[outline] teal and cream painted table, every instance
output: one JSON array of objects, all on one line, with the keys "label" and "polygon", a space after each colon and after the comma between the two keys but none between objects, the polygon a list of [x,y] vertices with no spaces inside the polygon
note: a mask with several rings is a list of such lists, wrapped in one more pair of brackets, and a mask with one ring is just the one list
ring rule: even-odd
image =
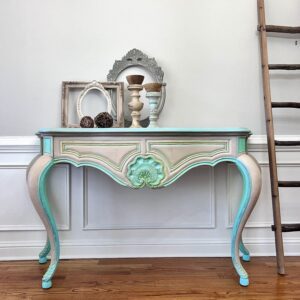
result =
[{"label": "teal and cream painted table", "polygon": [[212,128],[202,129],[168,128],[130,129],[124,128],[94,129],[58,128],[40,130],[38,134],[41,140],[41,154],[34,159],[28,168],[27,181],[32,202],[47,230],[47,240],[44,248],[39,255],[39,263],[46,263],[48,254],[51,253],[51,262],[42,279],[42,288],[48,288],[52,287],[52,278],[58,266],[60,251],[59,238],[56,223],[49,205],[45,186],[47,174],[55,164],[66,163],[79,167],[87,166],[95,168],[105,173],[119,184],[134,189],[140,189],[146,187],[155,189],[165,187],[173,183],[190,169],[204,165],[214,166],[222,162],[229,162],[236,165],[243,178],[243,192],[239,208],[234,223],[232,233],[231,252],[233,265],[240,278],[240,284],[246,287],[249,283],[248,276],[241,263],[239,255],[241,250],[243,260],[247,262],[250,258],[249,252],[244,245],[242,239],[242,232],[246,222],[258,199],[261,187],[261,171],[255,159],[247,154],[247,139],[251,133],[245,128]]}]

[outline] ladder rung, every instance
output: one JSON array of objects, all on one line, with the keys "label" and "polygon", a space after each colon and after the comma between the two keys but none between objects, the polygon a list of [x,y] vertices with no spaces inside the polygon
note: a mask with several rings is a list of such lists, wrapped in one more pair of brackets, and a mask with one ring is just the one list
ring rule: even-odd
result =
[{"label": "ladder rung", "polygon": [[269,64],[269,70],[300,70],[300,64]]},{"label": "ladder rung", "polygon": [[[300,27],[283,26],[275,25],[266,25],[266,32],[286,33],[291,34],[295,34],[300,33]],[[258,30],[260,30],[259,28]]]},{"label": "ladder rung", "polygon": [[[300,224],[296,223],[298,224],[281,224],[282,232],[287,232],[300,231]],[[271,226],[272,231],[276,231],[276,226],[274,225]]]},{"label": "ladder rung", "polygon": [[272,102],[272,107],[275,108],[300,108],[300,102]]},{"label": "ladder rung", "polygon": [[300,181],[278,181],[278,186],[281,187],[300,187]]},{"label": "ladder rung", "polygon": [[275,140],[275,145],[278,146],[300,146],[300,141],[281,141]]}]

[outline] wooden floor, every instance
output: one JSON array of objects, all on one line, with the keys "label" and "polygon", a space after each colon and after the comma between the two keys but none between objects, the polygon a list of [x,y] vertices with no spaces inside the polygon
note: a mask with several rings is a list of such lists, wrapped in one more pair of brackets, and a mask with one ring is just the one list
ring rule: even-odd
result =
[{"label": "wooden floor", "polygon": [[272,299],[300,299],[300,257],[291,257],[286,259],[286,267],[289,275],[282,276],[276,275],[276,267],[275,258],[254,257],[251,262],[245,264],[250,276],[250,287],[242,287],[238,285],[238,280],[229,258],[161,258],[70,260],[62,260],[53,281],[54,285],[50,290],[41,290],[41,276],[46,269],[47,265],[40,265],[35,261],[0,262],[0,299],[53,299],[57,300],[94,299],[116,300],[121,299],[203,299],[207,300],[214,299],[253,299],[257,300]]}]

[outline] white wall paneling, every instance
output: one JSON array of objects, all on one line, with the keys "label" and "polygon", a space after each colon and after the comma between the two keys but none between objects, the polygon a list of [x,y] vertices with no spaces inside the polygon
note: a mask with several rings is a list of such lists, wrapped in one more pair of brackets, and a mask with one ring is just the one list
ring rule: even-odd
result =
[{"label": "white wall paneling", "polygon": [[[55,167],[49,177],[48,188],[54,212],[58,222],[62,247],[62,257],[115,257],[138,256],[228,256],[230,252],[230,237],[231,227],[241,192],[241,178],[235,167],[229,164],[219,168],[204,167],[193,169],[168,188],[157,190],[132,190],[118,185],[107,176],[93,169],[78,169],[64,165]],[[25,178],[26,168],[30,161],[39,152],[38,139],[31,137],[2,137],[0,141],[0,184],[2,209],[0,213],[0,259],[31,259],[36,257],[45,240],[45,232],[28,196]],[[270,194],[267,148],[265,136],[252,136],[249,142],[249,152],[258,159],[263,171],[263,190],[257,205],[246,227],[244,240],[254,255],[275,255],[273,234],[269,228],[272,222],[272,214]],[[281,178],[288,179],[300,177],[300,151],[295,147],[282,149],[278,154],[279,174]],[[297,199],[297,189],[286,189],[282,194],[282,215],[285,223],[298,222],[298,212],[300,208]],[[297,232],[285,236],[285,250],[287,255],[300,255],[300,236]],[[289,137],[281,136],[282,140]]]},{"label": "white wall paneling", "polygon": [[[124,241],[116,240],[103,241],[98,239],[84,240],[61,241],[61,258],[106,258],[117,257],[121,258],[126,257],[195,257],[199,256],[210,257],[230,257],[230,239],[202,239],[185,239],[180,240],[176,239],[166,239],[156,242],[134,241],[126,243]],[[35,242],[37,241],[25,240],[27,241],[0,242],[0,254],[1,260],[32,259],[37,259],[39,251],[44,247],[44,241]],[[252,255],[270,256],[275,254],[274,245],[274,238],[247,238],[243,240],[250,249]],[[294,256],[300,253],[300,238],[285,238],[285,254]]]},{"label": "white wall paneling", "polygon": [[[249,220],[246,225],[246,228],[256,227],[259,228],[269,228],[273,224],[271,196],[271,191],[269,181],[269,169],[268,164],[261,164],[263,182],[260,200],[257,204]],[[295,188],[284,189],[280,189],[280,195],[282,219],[282,223],[299,223],[299,213],[300,209],[299,198],[299,189]],[[242,181],[241,177],[237,172],[236,168],[231,165],[228,165],[228,184],[227,189],[228,211],[228,227],[232,228],[234,217],[236,212],[238,201],[238,197],[241,193],[241,189]],[[278,170],[279,178],[283,178],[286,180],[300,180],[300,164],[298,163],[293,164],[279,163],[278,166]]]},{"label": "white wall paneling", "polygon": [[[0,213],[0,231],[27,231],[44,230],[44,226],[42,225],[38,216],[31,203],[28,193],[26,183],[26,170],[29,163],[34,156],[38,154],[39,150],[39,140],[35,137],[0,137],[0,178],[1,202],[4,206]],[[70,167],[67,165],[60,165],[51,170],[52,174],[47,183],[49,192],[49,196],[52,200],[52,206],[57,222],[59,230],[70,230]]]},{"label": "white wall paneling", "polygon": [[[17,165],[0,165],[0,183],[1,197],[3,200],[5,208],[0,211],[0,231],[22,231],[45,230],[30,200],[28,193],[25,179],[27,166]],[[69,185],[70,181],[70,169],[68,165],[60,165],[52,169],[48,180],[47,187],[49,191],[49,198],[51,198],[51,206],[57,221],[58,228],[61,230],[70,230],[70,189]]]},{"label": "white wall paneling", "polygon": [[215,196],[214,191],[215,187],[214,174],[214,169],[209,167],[203,167],[202,169],[198,168],[186,174],[174,184],[166,188],[155,190],[135,190],[124,187],[120,187],[116,188],[111,178],[100,172],[91,168],[85,168],[83,174],[83,186],[84,193],[83,197],[84,209],[84,230],[91,230],[114,229],[187,229],[215,228]]}]

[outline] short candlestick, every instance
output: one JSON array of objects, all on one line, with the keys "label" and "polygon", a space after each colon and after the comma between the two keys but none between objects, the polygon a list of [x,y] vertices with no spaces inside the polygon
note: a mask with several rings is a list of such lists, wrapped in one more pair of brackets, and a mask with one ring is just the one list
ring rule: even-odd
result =
[{"label": "short candlestick", "polygon": [[147,91],[146,96],[149,101],[150,111],[150,117],[149,115],[150,122],[148,127],[150,127],[155,128],[153,127],[158,127],[157,121],[158,121],[159,114],[158,113],[158,107],[159,101],[161,97],[161,90],[162,84],[160,83],[147,83],[149,84],[145,84],[144,87],[146,90]]}]

